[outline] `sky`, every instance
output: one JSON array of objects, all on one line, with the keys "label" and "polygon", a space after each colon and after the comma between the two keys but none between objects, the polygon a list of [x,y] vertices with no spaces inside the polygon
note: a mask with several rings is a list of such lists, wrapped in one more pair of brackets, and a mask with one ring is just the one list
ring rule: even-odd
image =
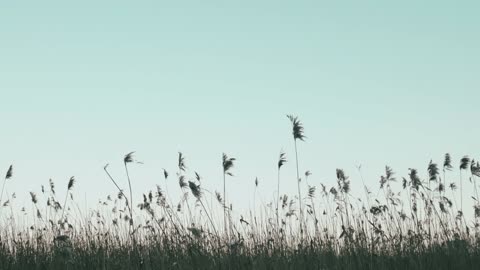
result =
[{"label": "sky", "polygon": [[[28,190],[37,192],[53,178],[61,195],[72,175],[78,180],[73,194],[87,201],[88,207],[94,207],[97,200],[116,191],[102,169],[109,162],[111,172],[126,189],[123,156],[135,150],[135,158],[144,164],[131,164],[130,169],[135,197],[140,201],[142,193],[164,184],[162,168],[175,175],[178,151],[185,154],[189,180],[195,171],[202,175],[202,186],[212,191],[222,189],[222,152],[236,158],[234,177],[227,179],[227,198],[236,206],[247,209],[253,202],[253,193],[266,202],[273,197],[276,185],[278,155],[283,148],[289,161],[282,172],[281,193],[296,194],[293,138],[287,114],[298,115],[305,127],[306,141],[298,144],[300,171],[312,171],[309,184],[335,186],[335,168],[343,168],[352,181],[353,193],[362,189],[357,166],[361,165],[366,184],[375,191],[386,164],[391,166],[399,177],[408,175],[408,168],[417,168],[425,180],[429,160],[442,163],[445,152],[451,153],[456,167],[463,154],[480,159],[479,101],[480,97],[480,38],[478,34],[480,5],[478,1],[117,1],[1,1],[0,6],[0,122],[0,167],[6,172],[10,164],[14,164],[14,178],[6,184],[8,192],[18,194],[18,204],[28,204]],[[174,194],[179,192],[176,179],[169,179],[168,188]],[[256,192],[253,184],[256,177],[261,181]],[[458,172],[451,172],[450,178],[458,177]]]}]

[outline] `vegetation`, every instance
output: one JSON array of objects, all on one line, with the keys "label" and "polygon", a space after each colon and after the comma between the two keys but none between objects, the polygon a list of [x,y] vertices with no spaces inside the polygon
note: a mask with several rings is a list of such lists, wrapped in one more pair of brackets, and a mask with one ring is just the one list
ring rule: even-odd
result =
[{"label": "vegetation", "polygon": [[[460,158],[458,180],[451,172],[454,168],[451,155],[446,154],[441,166],[431,160],[428,164],[428,176],[423,177],[412,167],[406,177],[396,177],[394,170],[387,165],[376,192],[369,190],[361,176],[365,198],[358,198],[351,194],[350,179],[344,170],[336,169],[336,183],[329,187],[322,183],[319,187],[309,185],[309,170],[301,177],[299,168],[297,140],[305,141],[304,127],[297,117],[288,115],[293,129],[298,195],[291,198],[281,192],[281,168],[287,164],[287,154],[281,151],[278,161],[278,176],[274,200],[263,208],[262,215],[257,216],[255,211],[239,216],[232,214],[232,206],[227,200],[227,176],[231,176],[236,159],[222,154],[223,180],[223,193],[204,189],[199,173],[189,175],[184,154],[179,153],[177,178],[182,196],[176,204],[158,183],[155,189],[143,195],[143,200],[135,205],[128,167],[134,160],[133,152],[126,155],[123,160],[128,186],[128,197],[119,183],[110,173],[107,164],[104,168],[107,178],[113,185],[116,195],[107,197],[93,212],[85,215],[74,199],[75,177],[70,178],[65,186],[67,191],[65,199],[57,198],[54,181],[50,180],[47,188],[42,186],[40,196],[30,191],[31,203],[21,210],[34,216],[22,222],[13,210],[15,196],[4,192],[8,182],[15,180],[13,165],[9,167],[5,176],[0,197],[0,269],[224,269],[478,269],[480,262],[479,220],[480,206],[476,184],[480,173],[480,164],[467,156]],[[468,218],[464,213],[463,195],[468,180],[474,191],[472,215]],[[457,182],[460,186],[460,204],[456,202]],[[401,182],[401,189],[395,190],[392,182]],[[301,194],[301,184],[308,190],[306,197]],[[170,174],[163,168],[165,181]]]}]

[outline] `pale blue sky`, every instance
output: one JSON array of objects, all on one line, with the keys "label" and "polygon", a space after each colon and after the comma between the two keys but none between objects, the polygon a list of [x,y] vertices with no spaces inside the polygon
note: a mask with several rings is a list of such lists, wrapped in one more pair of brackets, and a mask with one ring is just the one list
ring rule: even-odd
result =
[{"label": "pale blue sky", "polygon": [[[441,163],[444,152],[451,152],[456,162],[464,153],[480,159],[479,99],[480,73],[480,4],[476,1],[438,1],[75,1],[3,1],[0,5],[0,86],[1,98],[0,167],[6,169],[13,162],[16,176],[7,189],[26,194],[53,178],[59,187],[73,174],[78,178],[77,194],[88,192],[92,202],[115,190],[101,170],[106,163],[111,163],[114,175],[123,176],[122,159],[124,154],[136,150],[138,159],[146,163],[132,168],[135,192],[139,195],[163,180],[161,170],[164,166],[174,174],[178,150],[185,153],[188,167],[204,176],[205,188],[221,190],[221,153],[225,152],[238,159],[228,190],[234,204],[245,204],[251,200],[255,176],[260,178],[260,191],[265,199],[272,197],[276,181],[276,161],[282,147],[291,159],[283,174],[283,192],[296,188],[290,125],[285,114],[297,114],[304,123],[308,141],[299,145],[301,169],[314,172],[310,183],[334,185],[335,168],[344,168],[352,178],[354,187],[360,187],[355,165],[362,164],[367,183],[375,188],[385,165],[391,165],[399,175],[405,176],[409,167],[418,167],[423,175],[430,158]],[[177,181],[172,180],[170,190],[177,189]]]}]

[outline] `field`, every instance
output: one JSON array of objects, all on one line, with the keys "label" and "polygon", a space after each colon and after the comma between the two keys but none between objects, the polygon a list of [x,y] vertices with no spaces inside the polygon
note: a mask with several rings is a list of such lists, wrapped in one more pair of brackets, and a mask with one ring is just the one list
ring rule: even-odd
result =
[{"label": "field", "polygon": [[[0,197],[0,270],[19,269],[274,269],[480,269],[480,251],[479,230],[480,206],[478,200],[477,181],[480,176],[480,164],[466,155],[456,163],[448,153],[440,163],[428,162],[428,178],[423,179],[415,169],[410,169],[408,175],[400,177],[387,165],[375,191],[368,190],[364,182],[361,198],[351,195],[350,179],[342,169],[336,169],[337,183],[332,187],[308,185],[309,172],[299,173],[297,144],[306,139],[303,126],[297,117],[288,116],[292,127],[292,142],[295,146],[294,158],[287,160],[286,153],[281,153],[277,162],[278,176],[276,185],[271,187],[276,199],[263,207],[261,214],[251,211],[240,216],[233,215],[225,191],[237,160],[223,153],[223,160],[223,193],[204,189],[199,174],[187,175],[185,157],[179,152],[177,172],[171,173],[164,171],[165,180],[176,181],[183,195],[174,199],[160,184],[144,196],[142,202],[134,202],[131,181],[128,169],[134,159],[134,152],[127,154],[123,159],[128,186],[122,187],[105,166],[106,180],[111,182],[113,193],[93,213],[83,214],[73,195],[76,183],[73,177],[59,187],[67,190],[67,197],[57,198],[55,182],[51,181],[39,192],[30,192],[31,204],[22,210],[35,217],[27,222],[18,219],[13,210],[14,195],[6,194],[5,187],[16,178],[14,167],[10,166],[6,172]],[[282,182],[293,179],[282,179],[282,169],[288,161],[291,166],[296,166],[298,187],[296,194],[282,195]],[[466,200],[464,194],[465,190],[473,191],[474,198]],[[392,182],[401,182],[401,189],[393,190]],[[307,185],[308,194],[302,194],[300,185]]]}]

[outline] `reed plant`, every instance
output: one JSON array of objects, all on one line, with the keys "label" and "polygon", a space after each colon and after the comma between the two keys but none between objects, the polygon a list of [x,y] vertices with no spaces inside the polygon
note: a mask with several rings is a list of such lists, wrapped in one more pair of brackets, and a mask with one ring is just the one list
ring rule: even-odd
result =
[{"label": "reed plant", "polygon": [[[8,194],[4,190],[14,173],[11,165],[5,175],[0,196],[1,209],[6,208],[0,214],[0,270],[45,269],[241,269],[477,269],[480,264],[480,206],[476,181],[480,174],[480,164],[468,156],[460,158],[458,167],[452,165],[452,155],[445,154],[443,164],[430,160],[426,165],[426,174],[412,167],[396,173],[387,165],[379,180],[364,181],[360,165],[358,168],[362,190],[357,195],[351,186],[357,180],[342,169],[332,170],[332,178],[320,181],[309,171],[305,172],[304,177],[308,192],[301,197],[297,141],[305,140],[302,123],[291,115],[295,146],[297,191],[293,192],[281,187],[280,171],[288,165],[285,151],[280,153],[276,169],[277,179],[262,179],[261,186],[266,189],[271,188],[271,197],[263,198],[252,206],[260,211],[233,211],[232,200],[227,200],[227,177],[233,176],[232,170],[237,160],[223,153],[222,164],[223,194],[206,188],[214,182],[210,179],[204,179],[196,172],[186,167],[185,156],[179,152],[177,174],[181,193],[178,204],[172,204],[176,197],[168,192],[167,186],[168,171],[163,169],[164,182],[160,181],[136,199],[133,192],[136,181],[129,176],[129,164],[134,163],[133,152],[125,155],[123,161],[128,187],[127,195],[106,164],[104,171],[114,190],[90,209],[81,209],[75,198],[75,187],[84,183],[71,176],[66,185],[65,199],[58,200],[53,180],[30,192],[30,203],[17,202],[15,194]],[[472,186],[472,207],[464,209],[467,175]],[[257,196],[256,190],[260,182],[255,178],[255,194],[244,194],[245,200],[249,196]],[[456,186],[460,185],[460,204],[457,204]],[[374,193],[366,184],[378,182]],[[207,202],[217,200],[221,206],[216,208]],[[458,178],[448,172],[459,170]]]}]

